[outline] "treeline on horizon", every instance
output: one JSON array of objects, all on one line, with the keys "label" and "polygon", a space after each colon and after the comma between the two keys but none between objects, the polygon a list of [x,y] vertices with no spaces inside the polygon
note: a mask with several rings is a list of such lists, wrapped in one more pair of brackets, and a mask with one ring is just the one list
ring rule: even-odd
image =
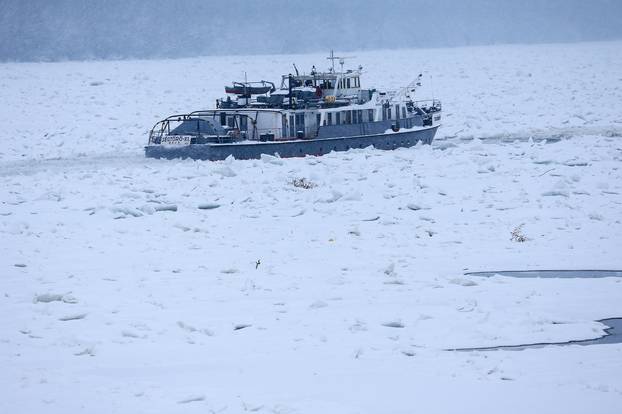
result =
[{"label": "treeline on horizon", "polygon": [[0,61],[33,61],[181,57],[207,55],[299,53],[332,49],[349,50],[437,47],[510,43],[537,43],[605,40],[622,38],[622,1],[614,0],[470,0],[390,0],[380,1],[318,0],[309,1],[279,0],[223,0],[1,0],[0,5]]}]

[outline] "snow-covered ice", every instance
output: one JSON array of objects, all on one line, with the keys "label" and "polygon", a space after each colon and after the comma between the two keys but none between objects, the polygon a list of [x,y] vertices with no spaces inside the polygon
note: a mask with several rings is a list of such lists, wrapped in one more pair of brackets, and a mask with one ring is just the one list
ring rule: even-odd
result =
[{"label": "snow-covered ice", "polygon": [[273,80],[295,60],[300,68],[325,60],[322,55],[226,57],[147,61],[0,64],[4,126],[0,135],[0,365],[0,413],[129,412],[403,413],[498,412],[619,413],[622,409],[622,344],[485,352],[453,352],[446,349],[587,339],[601,336],[605,327],[596,320],[622,316],[622,277],[549,279],[465,276],[464,272],[511,269],[622,269],[622,221],[622,42],[565,45],[514,46],[366,52],[358,54],[370,85],[398,87],[421,69],[429,91],[444,101],[444,121],[434,145],[392,151],[356,150],[319,157],[214,162],[146,160],[141,153],[149,126],[168,114],[208,107],[238,72]]}]

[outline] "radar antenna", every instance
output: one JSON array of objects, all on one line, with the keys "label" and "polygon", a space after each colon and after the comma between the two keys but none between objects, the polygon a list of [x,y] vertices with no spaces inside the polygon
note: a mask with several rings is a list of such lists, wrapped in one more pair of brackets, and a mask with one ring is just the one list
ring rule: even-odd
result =
[{"label": "radar antenna", "polygon": [[345,59],[351,59],[356,57],[354,56],[345,56],[341,57],[337,56],[334,55],[334,51],[331,49],[329,58],[328,56],[327,59],[331,61],[331,67],[330,71],[335,74],[335,60],[338,60],[341,67],[341,72],[343,72],[343,66],[345,62]]}]

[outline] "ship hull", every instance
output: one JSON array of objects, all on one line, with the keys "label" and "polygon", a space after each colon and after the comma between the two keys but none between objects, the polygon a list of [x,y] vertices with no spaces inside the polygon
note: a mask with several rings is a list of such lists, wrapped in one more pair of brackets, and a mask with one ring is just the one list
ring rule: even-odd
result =
[{"label": "ship hull", "polygon": [[397,132],[357,136],[299,140],[220,144],[215,143],[183,145],[149,145],[145,147],[145,155],[150,158],[210,160],[212,161],[223,160],[232,155],[236,159],[259,159],[262,154],[277,155],[283,158],[296,157],[303,157],[307,155],[324,155],[333,151],[345,151],[355,148],[364,148],[372,146],[378,149],[388,150],[411,147],[420,142],[424,144],[431,144],[439,125],[435,125],[426,128],[406,129]]}]

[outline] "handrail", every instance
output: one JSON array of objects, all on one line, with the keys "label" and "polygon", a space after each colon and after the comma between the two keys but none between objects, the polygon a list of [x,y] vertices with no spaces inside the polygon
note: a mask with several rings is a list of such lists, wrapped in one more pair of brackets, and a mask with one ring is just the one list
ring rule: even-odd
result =
[{"label": "handrail", "polygon": [[[170,133],[171,129],[170,122],[180,122],[196,120],[214,119],[218,117],[220,113],[226,111],[214,110],[202,110],[192,112],[188,114],[179,114],[170,116],[157,122],[152,128],[149,133],[149,137],[148,144],[157,144],[162,137]],[[248,128],[245,132],[251,135],[247,139],[258,141],[261,135],[272,133],[280,137],[281,128],[256,128],[258,112],[255,112],[254,117],[250,114],[236,113],[235,115],[249,119]],[[229,135],[205,135],[214,137],[220,142],[233,140]],[[239,127],[231,129],[239,131]]]}]

